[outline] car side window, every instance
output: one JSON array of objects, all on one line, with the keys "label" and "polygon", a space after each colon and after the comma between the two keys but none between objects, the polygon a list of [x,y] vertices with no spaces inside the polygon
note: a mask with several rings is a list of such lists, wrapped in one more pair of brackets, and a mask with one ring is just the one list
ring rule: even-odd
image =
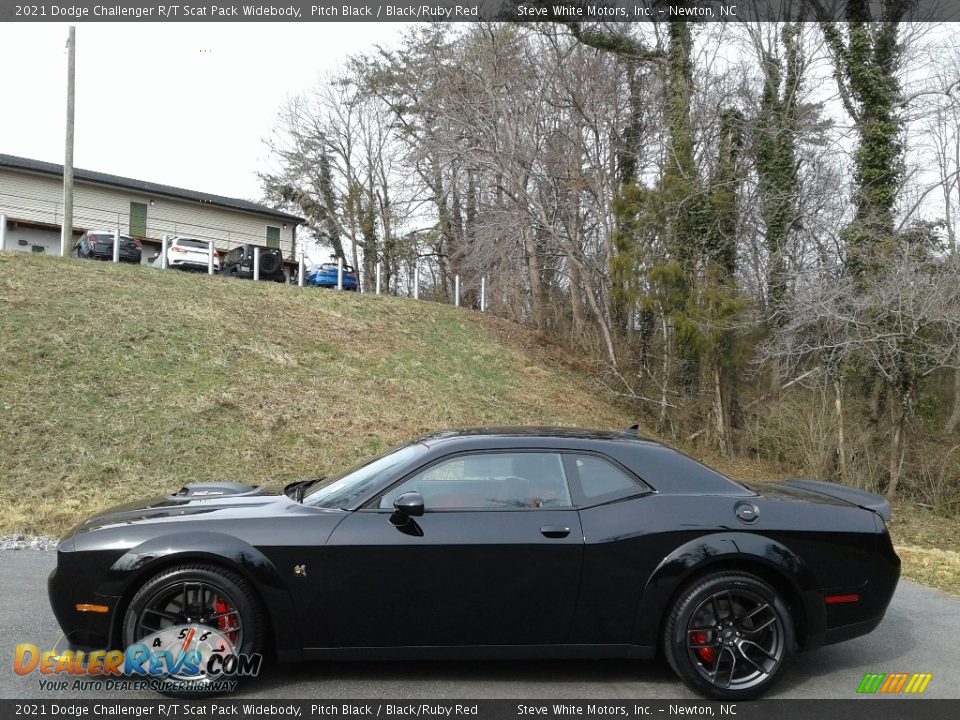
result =
[{"label": "car side window", "polygon": [[460,455],[438,462],[396,486],[381,497],[379,507],[388,510],[402,493],[414,491],[420,492],[424,499],[425,510],[478,509],[494,510],[570,508],[572,501],[561,457],[558,453],[540,452],[492,452]]},{"label": "car side window", "polygon": [[589,501],[603,501],[635,494],[645,489],[632,477],[610,462],[600,457],[589,455],[576,455],[575,464],[583,496]]}]

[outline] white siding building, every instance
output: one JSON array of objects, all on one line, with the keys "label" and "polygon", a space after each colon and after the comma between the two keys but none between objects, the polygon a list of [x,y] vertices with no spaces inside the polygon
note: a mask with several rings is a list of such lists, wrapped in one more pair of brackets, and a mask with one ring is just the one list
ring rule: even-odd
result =
[{"label": "white siding building", "polygon": [[[143,242],[143,263],[158,251],[162,237],[176,235],[214,242],[216,248],[224,252],[244,243],[281,248],[285,262],[292,265],[296,257],[296,229],[302,218],[250,202],[90,171],[74,169],[74,237],[88,230],[118,230]],[[61,226],[63,218],[63,169],[60,165],[0,154],[0,216],[7,218],[3,250],[59,254]]]}]

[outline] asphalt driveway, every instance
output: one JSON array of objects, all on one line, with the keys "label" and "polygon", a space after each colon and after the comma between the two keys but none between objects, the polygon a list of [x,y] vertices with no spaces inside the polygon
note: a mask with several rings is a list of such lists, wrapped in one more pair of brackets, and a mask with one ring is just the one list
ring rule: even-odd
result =
[{"label": "asphalt driveway", "polygon": [[[235,696],[268,699],[312,698],[334,699],[347,698],[434,699],[539,698],[654,699],[693,698],[662,661],[613,661],[412,662],[271,664],[261,677],[241,685]],[[857,685],[866,672],[933,672],[925,697],[960,699],[960,599],[902,580],[883,623],[869,636],[794,657],[790,667],[771,697],[844,699],[854,697]],[[19,677],[12,671],[14,647],[19,643],[32,643],[43,649],[54,647],[60,633],[46,599],[46,577],[55,564],[55,553],[35,550],[0,551],[0,699],[91,697],[79,691],[41,692],[36,674]],[[98,697],[134,698],[136,693],[118,691],[98,693]],[[141,697],[156,697],[147,691]]]}]

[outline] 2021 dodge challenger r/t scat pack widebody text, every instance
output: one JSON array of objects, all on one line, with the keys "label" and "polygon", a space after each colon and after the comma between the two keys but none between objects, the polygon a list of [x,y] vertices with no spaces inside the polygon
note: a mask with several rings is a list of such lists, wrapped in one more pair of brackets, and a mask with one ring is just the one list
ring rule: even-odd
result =
[{"label": "2021 dodge challenger r/t scat pack widebody text", "polygon": [[193,483],[177,492],[112,508],[79,524],[61,541],[48,592],[55,614],[69,641],[77,647],[124,648],[182,624],[204,625],[233,640],[239,653],[270,651],[280,660],[423,658],[649,658],[661,653],[684,682],[704,696],[726,699],[751,698],[770,688],[791,654],[866,634],[879,625],[898,582],[900,565],[886,528],[891,506],[881,497],[843,485],[806,480],[741,485],[662,444],[637,438],[636,431],[608,432],[558,428],[482,428],[431,433],[335,477],[296,482],[277,493],[237,483]]}]

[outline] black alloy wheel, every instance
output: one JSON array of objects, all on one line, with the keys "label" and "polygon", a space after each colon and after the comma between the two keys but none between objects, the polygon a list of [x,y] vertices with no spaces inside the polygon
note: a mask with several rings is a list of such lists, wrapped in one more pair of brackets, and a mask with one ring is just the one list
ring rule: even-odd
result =
[{"label": "black alloy wheel", "polygon": [[178,626],[200,625],[212,628],[228,639],[235,652],[249,654],[260,652],[264,643],[265,617],[260,602],[246,581],[235,573],[221,567],[204,563],[182,565],[167,569],[145,582],[130,601],[123,619],[122,634],[124,646],[129,646],[155,633]]},{"label": "black alloy wheel", "polygon": [[760,695],[776,681],[793,647],[794,633],[790,614],[776,590],[759,578],[745,573],[719,572],[695,581],[678,598],[668,619],[664,639],[665,654],[670,665],[686,684],[702,695],[719,699],[748,699]]}]

